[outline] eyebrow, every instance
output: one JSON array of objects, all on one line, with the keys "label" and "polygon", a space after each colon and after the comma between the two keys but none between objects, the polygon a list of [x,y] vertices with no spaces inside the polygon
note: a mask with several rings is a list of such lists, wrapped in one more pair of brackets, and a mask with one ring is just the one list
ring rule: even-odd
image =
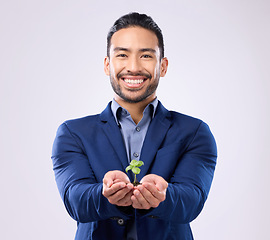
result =
[{"label": "eyebrow", "polygon": [[[130,49],[122,47],[116,47],[112,50],[115,52],[120,51],[125,51],[130,52]],[[149,52],[156,53],[156,50],[151,48],[143,48],[138,50],[141,52]]]},{"label": "eyebrow", "polygon": [[145,48],[138,50],[141,52],[149,52],[156,53],[156,50],[151,48]]},{"label": "eyebrow", "polygon": [[114,52],[119,51],[131,51],[127,48],[119,47],[115,47],[113,50]]}]

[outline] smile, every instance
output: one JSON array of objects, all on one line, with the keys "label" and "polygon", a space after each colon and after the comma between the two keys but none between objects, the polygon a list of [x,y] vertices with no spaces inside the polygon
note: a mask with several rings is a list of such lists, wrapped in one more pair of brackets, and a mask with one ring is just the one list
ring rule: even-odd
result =
[{"label": "smile", "polygon": [[126,83],[133,84],[140,84],[144,82],[144,79],[123,79]]}]

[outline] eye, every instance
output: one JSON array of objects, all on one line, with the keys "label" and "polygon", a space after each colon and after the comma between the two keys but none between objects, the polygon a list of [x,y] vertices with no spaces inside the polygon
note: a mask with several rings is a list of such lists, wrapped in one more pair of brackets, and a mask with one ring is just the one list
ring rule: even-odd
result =
[{"label": "eye", "polygon": [[122,58],[124,58],[128,56],[125,54],[119,54],[115,57]]},{"label": "eye", "polygon": [[145,54],[141,56],[143,57],[141,58],[152,58],[152,56],[147,54]]}]

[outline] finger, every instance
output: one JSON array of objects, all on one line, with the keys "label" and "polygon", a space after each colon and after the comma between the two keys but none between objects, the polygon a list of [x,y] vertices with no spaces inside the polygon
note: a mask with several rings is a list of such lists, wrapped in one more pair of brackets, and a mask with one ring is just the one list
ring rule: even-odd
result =
[{"label": "finger", "polygon": [[134,190],[134,185],[131,183],[127,183],[127,185],[126,185],[128,189],[133,190]]},{"label": "finger", "polygon": [[150,192],[151,192],[152,195],[161,202],[165,200],[166,198],[166,191],[167,189],[161,191],[160,192],[156,186],[148,183],[144,183],[143,186]]},{"label": "finger", "polygon": [[107,185],[109,187],[111,187],[112,184],[117,182],[121,182],[130,183],[130,181],[127,175],[124,173],[118,170],[113,170],[115,171],[110,171],[105,174],[103,179],[103,183]]},{"label": "finger", "polygon": [[130,206],[130,198],[128,194],[133,192],[131,191],[133,190],[131,190],[126,187],[124,188],[123,188],[119,190],[113,194],[112,194],[108,196],[106,196],[106,194],[103,196],[107,197],[108,201],[112,204],[116,205],[129,204]]},{"label": "finger", "polygon": [[103,184],[103,195],[108,198],[109,197],[114,194],[121,189],[123,189],[126,185],[125,183],[121,182],[117,183],[114,184],[110,186],[112,187],[109,187],[105,184]]},{"label": "finger", "polygon": [[134,189],[133,196],[136,198],[137,202],[136,200],[136,204],[138,207],[136,208],[145,209],[150,209],[151,207],[150,203],[145,199],[141,192],[137,189],[135,191]]},{"label": "finger", "polygon": [[111,178],[105,177],[103,179],[103,184],[104,184],[109,188],[112,186],[113,182],[113,180]]},{"label": "finger", "polygon": [[132,204],[131,197],[133,194],[133,192],[131,191],[127,193],[124,197],[125,198],[123,198],[116,203],[116,205],[121,206],[130,206]]},{"label": "finger", "polygon": [[123,180],[119,179],[115,179],[114,178],[113,183],[123,182]]},{"label": "finger", "polygon": [[159,191],[163,191],[163,190],[167,189],[168,185],[168,182],[160,176],[153,174],[150,174],[146,175],[146,176],[142,178],[141,183],[147,182],[149,183],[153,183],[157,187]]},{"label": "finger", "polygon": [[143,209],[142,205],[140,204],[135,195],[132,195],[131,198],[132,203],[132,207],[136,209]]},{"label": "finger", "polygon": [[165,181],[160,181],[162,182],[158,182],[157,181],[156,186],[159,191],[163,191],[167,189],[168,187],[168,183]]},{"label": "finger", "polygon": [[[161,201],[153,195],[151,191],[150,191],[146,188],[143,186],[139,186],[138,189],[143,197],[147,202],[150,206],[155,208],[159,205]],[[156,187],[152,186],[153,189],[156,189],[154,188]]]},{"label": "finger", "polygon": [[127,188],[126,187],[118,191],[109,197],[108,199],[110,203],[115,204],[120,203],[118,202],[125,198],[126,195],[130,192],[132,192]]},{"label": "finger", "polygon": [[128,176],[124,173],[120,171],[114,171],[114,175],[115,174],[113,179],[115,180],[113,181],[119,182],[117,181],[122,181],[126,183],[126,184],[131,182],[130,181],[130,180]]}]

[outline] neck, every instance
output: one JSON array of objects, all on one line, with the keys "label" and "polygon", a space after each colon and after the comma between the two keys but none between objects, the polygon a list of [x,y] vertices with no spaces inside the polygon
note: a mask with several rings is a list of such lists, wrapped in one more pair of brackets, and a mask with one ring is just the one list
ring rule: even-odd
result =
[{"label": "neck", "polygon": [[115,97],[115,101],[121,106],[127,110],[130,113],[131,117],[136,124],[138,124],[140,121],[142,119],[144,110],[148,104],[152,102],[156,97],[155,95],[148,98],[144,100],[137,103],[132,103],[124,101],[124,100],[117,95]]}]

